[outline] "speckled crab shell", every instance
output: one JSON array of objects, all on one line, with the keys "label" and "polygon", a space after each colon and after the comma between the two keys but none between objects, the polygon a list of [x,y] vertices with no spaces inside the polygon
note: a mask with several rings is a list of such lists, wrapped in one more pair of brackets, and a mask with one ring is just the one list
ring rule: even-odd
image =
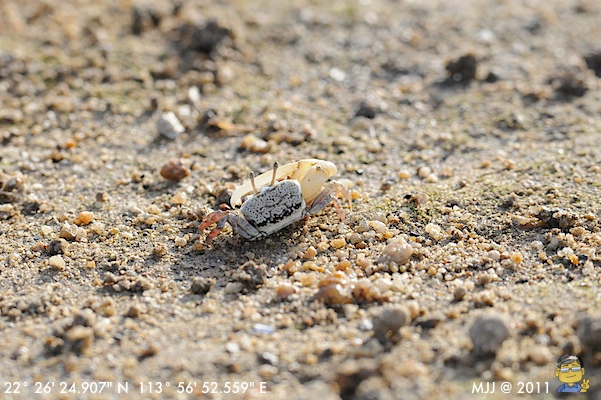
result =
[{"label": "speckled crab shell", "polygon": [[[327,178],[331,177],[337,173],[337,168],[334,163],[327,161],[316,159],[304,159],[296,162],[286,164],[278,167],[276,175],[276,181],[289,180],[295,180],[301,183],[308,170],[315,166],[321,167],[325,173]],[[230,201],[231,206],[235,207],[241,203],[242,197],[254,192],[251,181],[247,180],[244,184],[237,188],[232,195]],[[258,189],[271,183],[274,171],[270,170],[255,177],[255,184]],[[310,197],[314,194],[305,196],[303,192],[303,196],[308,205],[314,199]]]}]

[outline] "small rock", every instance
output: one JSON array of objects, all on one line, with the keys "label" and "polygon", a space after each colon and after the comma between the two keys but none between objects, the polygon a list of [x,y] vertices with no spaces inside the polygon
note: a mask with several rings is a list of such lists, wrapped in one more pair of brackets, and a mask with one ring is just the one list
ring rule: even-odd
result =
[{"label": "small rock", "polygon": [[254,325],[252,330],[257,333],[271,334],[272,333],[276,330],[274,326],[265,324],[258,323]]},{"label": "small rock", "polygon": [[266,282],[267,274],[267,268],[266,264],[257,264],[253,261],[248,261],[239,267],[232,276],[235,281],[243,286],[242,287],[241,291],[248,293],[256,290]]},{"label": "small rock", "polygon": [[53,255],[55,256],[50,257],[48,261],[49,265],[50,266],[58,270],[64,270],[66,265],[66,264],[62,256],[58,255]]},{"label": "small rock", "polygon": [[314,246],[310,246],[305,252],[303,255],[303,258],[306,259],[312,259],[317,255],[317,251]]},{"label": "small rock", "polygon": [[475,356],[484,358],[496,355],[503,342],[511,336],[512,331],[508,317],[506,315],[494,312],[490,312],[481,315],[476,318],[469,329],[469,335],[473,344],[472,352]]},{"label": "small rock", "polygon": [[75,240],[77,236],[78,231],[78,227],[74,224],[71,224],[67,222],[65,222],[61,227],[60,234],[59,232],[59,237],[68,240]]},{"label": "small rock", "polygon": [[581,343],[587,350],[588,354],[592,355],[596,352],[601,352],[601,317],[596,318],[589,316],[585,316],[578,320],[577,334]]},{"label": "small rock", "polygon": [[431,238],[437,241],[441,240],[444,236],[441,227],[435,224],[430,223],[426,225],[425,230]]},{"label": "small rock", "polygon": [[601,78],[601,51],[598,52],[592,53],[591,53],[584,56],[584,59],[586,63],[588,68],[594,71],[595,75],[599,78]]},{"label": "small rock", "polygon": [[378,111],[375,107],[370,104],[366,102],[361,102],[361,103],[358,109],[355,114],[355,117],[364,117],[370,119],[374,119]]},{"label": "small rock", "polygon": [[178,192],[173,196],[171,197],[170,202],[175,205],[182,205],[186,203],[187,201],[187,194],[184,192]]},{"label": "small rock", "polygon": [[87,225],[91,222],[93,221],[95,216],[93,212],[85,211],[79,213],[79,215],[75,218],[74,223],[79,226],[83,225]]},{"label": "small rock", "polygon": [[418,169],[417,174],[420,178],[425,179],[431,175],[432,174],[432,170],[430,167],[426,166],[423,166]]},{"label": "small rock", "polygon": [[549,79],[549,82],[555,90],[555,98],[562,100],[570,100],[575,97],[581,97],[585,95],[589,89],[584,72],[578,67],[574,67],[561,72]]},{"label": "small rock", "polygon": [[403,239],[398,239],[389,243],[384,249],[381,255],[378,260],[378,263],[385,264],[396,263],[397,265],[401,265],[407,263],[411,257],[413,253],[413,247]]},{"label": "small rock", "polygon": [[209,55],[215,51],[223,40],[229,37],[231,38],[235,35],[231,30],[219,24],[217,20],[213,19],[209,19],[204,25],[183,24],[179,29],[181,33],[181,40],[179,41],[183,51],[193,51],[203,53]]},{"label": "small rock", "polygon": [[277,287],[276,292],[277,295],[284,299],[288,298],[291,295],[297,292],[297,288],[293,285],[289,283],[282,283]]},{"label": "small rock", "polygon": [[259,363],[264,364],[268,364],[272,365],[277,366],[279,362],[279,360],[278,356],[272,353],[268,352],[264,352],[258,355],[258,359]]},{"label": "small rock", "polygon": [[381,341],[384,341],[388,339],[398,340],[399,334],[399,329],[403,326],[409,324],[411,320],[410,313],[405,307],[402,306],[386,307],[372,318],[374,337]]},{"label": "small rock", "polygon": [[257,153],[261,153],[263,154],[269,152],[271,147],[268,142],[252,134],[247,134],[242,138],[240,146],[242,149]]},{"label": "small rock", "polygon": [[231,342],[226,343],[225,345],[225,349],[228,353],[233,354],[240,352],[240,346],[235,342],[229,341]]},{"label": "small rock", "polygon": [[387,228],[386,224],[380,221],[374,220],[375,221],[370,221],[369,220],[368,225],[372,227],[373,230],[377,233],[381,234],[385,232],[386,232]]},{"label": "small rock", "polygon": [[257,374],[263,379],[268,381],[273,379],[273,378],[278,372],[278,368],[275,366],[267,364],[264,364],[259,366],[257,370]]},{"label": "small rock", "polygon": [[190,169],[179,160],[177,159],[172,159],[165,163],[162,167],[160,173],[162,177],[168,180],[174,181],[178,182],[182,180],[186,177],[190,175]]},{"label": "small rock", "polygon": [[445,68],[449,75],[449,79],[453,82],[462,83],[467,83],[476,78],[477,65],[477,61],[474,54],[469,53],[462,56],[455,60],[448,61]]},{"label": "small rock", "polygon": [[143,32],[159,26],[161,19],[161,15],[157,12],[149,8],[143,7],[134,6],[132,12],[132,23],[131,27],[133,35],[141,35]]},{"label": "small rock", "polygon": [[161,115],[157,122],[157,129],[160,135],[172,140],[176,139],[179,135],[185,131],[185,129],[177,117],[173,112],[168,112]]},{"label": "small rock", "polygon": [[467,293],[467,288],[466,290],[465,286],[459,286],[454,289],[453,297],[454,301],[458,302],[462,300],[464,300],[463,299]]},{"label": "small rock", "polygon": [[368,303],[375,302],[384,302],[389,300],[387,297],[382,295],[382,290],[376,286],[373,282],[366,278],[362,278],[357,281],[354,285],[352,292],[354,299],[358,302]]},{"label": "small rock", "polygon": [[196,277],[192,280],[191,288],[191,292],[195,294],[199,294],[203,295],[209,292],[212,286],[215,284],[216,280],[212,278]]},{"label": "small rock", "polygon": [[230,282],[228,283],[227,283],[224,290],[226,294],[237,294],[241,292],[244,288],[243,284],[239,282]]},{"label": "small rock", "polygon": [[340,284],[332,283],[320,287],[318,292],[314,298],[321,300],[326,304],[332,305],[335,304],[345,304],[352,303],[353,299],[349,289]]},{"label": "small rock", "polygon": [[346,242],[345,239],[341,238],[337,238],[339,239],[333,239],[331,242],[331,246],[336,249],[339,249],[345,246]]},{"label": "small rock", "polygon": [[14,124],[21,122],[23,119],[23,112],[17,109],[1,109],[0,112],[0,122],[5,122],[9,123]]},{"label": "small rock", "polygon": [[547,346],[540,345],[536,345],[528,349],[527,358],[532,361],[536,364],[541,366],[548,365],[553,359],[553,355]]},{"label": "small rock", "polygon": [[137,318],[141,315],[147,312],[146,308],[144,305],[138,304],[133,304],[128,310],[125,315],[127,317],[133,318]]},{"label": "small rock", "polygon": [[107,272],[104,277],[103,283],[106,284],[113,284],[117,282],[118,280],[117,276],[110,272]]}]

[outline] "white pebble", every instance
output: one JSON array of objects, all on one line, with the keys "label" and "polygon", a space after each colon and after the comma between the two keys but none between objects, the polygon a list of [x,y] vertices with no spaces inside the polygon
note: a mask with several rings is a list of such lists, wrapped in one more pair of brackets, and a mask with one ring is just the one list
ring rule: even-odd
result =
[{"label": "white pebble", "polygon": [[495,261],[499,261],[500,259],[500,252],[497,250],[492,250],[488,252],[487,257],[492,260]]},{"label": "white pebble", "polygon": [[375,220],[367,222],[376,233],[381,233],[379,234],[386,232],[387,228],[386,224],[383,223],[383,222]]},{"label": "white pebble", "polygon": [[411,257],[413,253],[413,247],[403,239],[398,239],[388,244],[384,249],[377,263],[387,264],[394,263],[401,265],[407,263]]},{"label": "white pebble", "polygon": [[66,264],[63,258],[59,255],[56,255],[49,258],[49,266],[53,267],[56,269],[61,270],[65,269]]},{"label": "white pebble", "polygon": [[437,241],[443,238],[442,228],[439,226],[435,224],[430,223],[426,225],[425,230],[431,238]]},{"label": "white pebble", "polygon": [[432,170],[430,167],[426,166],[423,166],[418,169],[418,176],[423,179],[427,178],[432,174]]},{"label": "white pebble", "polygon": [[165,137],[172,140],[177,138],[179,135],[185,131],[185,129],[177,117],[173,112],[169,112],[162,115],[157,122],[157,129],[160,134]]}]

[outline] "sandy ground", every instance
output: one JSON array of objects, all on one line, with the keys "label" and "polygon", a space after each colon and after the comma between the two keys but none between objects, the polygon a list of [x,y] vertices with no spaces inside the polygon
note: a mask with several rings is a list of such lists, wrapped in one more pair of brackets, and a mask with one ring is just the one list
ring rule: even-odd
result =
[{"label": "sandy ground", "polygon": [[[0,275],[0,398],[41,398],[381,399],[550,398],[561,383],[555,376],[556,360],[564,354],[582,356],[591,399],[601,399],[601,211],[599,207],[601,172],[601,6],[595,1],[375,1],[201,1],[176,2],[4,0],[0,5]],[[229,227],[208,246],[198,228],[203,218],[225,201],[250,173],[306,158],[328,159],[339,167],[336,179],[351,190],[352,208],[341,199],[346,220],[342,222],[332,206],[261,241],[233,243]],[[171,112],[182,123],[158,122]]]}]

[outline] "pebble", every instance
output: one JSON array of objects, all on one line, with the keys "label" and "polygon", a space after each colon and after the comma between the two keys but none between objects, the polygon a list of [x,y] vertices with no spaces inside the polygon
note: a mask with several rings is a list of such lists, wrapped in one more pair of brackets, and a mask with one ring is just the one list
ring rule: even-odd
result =
[{"label": "pebble", "polygon": [[352,244],[357,244],[363,241],[363,239],[361,235],[355,232],[353,232],[349,237],[349,242]]},{"label": "pebble", "polygon": [[357,302],[362,302],[366,303],[377,302],[381,302],[388,301],[388,298],[382,295],[382,292],[373,282],[366,278],[362,278],[357,281],[354,285],[352,292],[353,296]]},{"label": "pebble", "polygon": [[336,249],[339,249],[345,246],[346,242],[345,239],[341,238],[337,238],[339,239],[333,239],[331,242],[331,246]]},{"label": "pebble", "polygon": [[187,194],[184,192],[178,192],[173,196],[171,197],[170,202],[175,205],[182,205],[186,203],[188,199]]},{"label": "pebble", "polygon": [[444,236],[441,227],[435,224],[431,223],[430,223],[426,225],[425,230],[431,238],[437,241],[441,240]]},{"label": "pebble", "polygon": [[224,290],[226,294],[235,294],[239,293],[244,289],[244,285],[240,282],[230,282],[228,283],[227,283]]},{"label": "pebble", "polygon": [[261,333],[270,334],[274,333],[276,329],[274,326],[265,324],[258,323],[254,325],[253,326],[253,331],[257,333]]},{"label": "pebble", "polygon": [[371,228],[365,220],[361,220],[363,221],[360,221],[356,228],[355,227],[356,232],[360,233],[364,233],[369,231]]},{"label": "pebble", "polygon": [[15,109],[4,109],[0,110],[0,121],[3,121],[14,124],[21,122],[23,119],[23,113],[21,110]]},{"label": "pebble", "polygon": [[406,179],[410,178],[412,174],[407,170],[400,170],[397,174],[397,176],[401,179]]},{"label": "pebble", "polygon": [[541,366],[548,365],[553,359],[553,355],[547,346],[540,345],[536,345],[528,348],[527,358],[532,361],[536,364]]},{"label": "pebble", "polygon": [[216,281],[214,278],[195,277],[192,282],[191,287],[191,292],[195,294],[201,294],[203,295],[207,293],[215,283]]},{"label": "pebble", "polygon": [[476,318],[469,329],[469,335],[473,344],[472,352],[475,356],[484,358],[496,355],[497,351],[501,348],[502,343],[512,335],[512,331],[509,320],[507,315],[492,311],[480,315]]},{"label": "pebble", "polygon": [[79,226],[83,225],[87,225],[93,221],[95,216],[93,212],[86,211],[82,211],[75,219],[73,223]]},{"label": "pebble", "polygon": [[293,285],[289,283],[286,282],[279,285],[276,290],[276,294],[282,298],[285,299],[297,292],[297,288]]},{"label": "pebble", "polygon": [[53,255],[55,256],[50,257],[48,261],[49,265],[50,266],[58,270],[64,270],[66,265],[66,264],[62,256],[58,255]]},{"label": "pebble", "polygon": [[426,166],[423,166],[418,169],[417,173],[420,178],[425,179],[431,175],[432,174],[432,170],[431,168]]},{"label": "pebble", "polygon": [[256,153],[260,153],[264,154],[269,152],[271,147],[268,142],[252,134],[247,134],[242,138],[240,146],[242,149],[250,151]]},{"label": "pebble", "polygon": [[237,343],[233,342],[229,342],[225,344],[225,349],[228,353],[233,354],[237,353],[240,351],[240,347]]},{"label": "pebble", "polygon": [[188,242],[186,238],[184,237],[176,237],[174,240],[174,242],[175,246],[179,247],[183,247],[187,245]]},{"label": "pebble", "polygon": [[75,240],[77,236],[78,231],[78,227],[76,225],[65,222],[61,227],[60,234],[59,232],[59,237],[68,240]]},{"label": "pebble", "polygon": [[463,300],[467,293],[467,291],[466,287],[462,285],[455,288],[453,295],[453,299],[457,302]]},{"label": "pebble", "polygon": [[320,300],[324,301],[324,303],[332,305],[333,304],[343,304],[352,303],[353,299],[349,289],[341,285],[342,284],[332,283],[320,287],[318,292],[315,297]]},{"label": "pebble", "polygon": [[317,255],[317,251],[314,246],[310,246],[305,252],[303,255],[303,258],[306,259],[312,259]]},{"label": "pebble", "polygon": [[382,341],[393,337],[398,336],[400,328],[410,323],[411,319],[409,310],[402,306],[386,307],[372,318],[374,337]]},{"label": "pebble", "polygon": [[584,316],[579,319],[578,318],[577,335],[581,343],[587,350],[587,354],[592,354],[595,352],[601,352],[601,317]]},{"label": "pebble", "polygon": [[510,258],[511,262],[515,265],[519,265],[523,260],[523,256],[518,252],[512,252],[510,256]]},{"label": "pebble", "polygon": [[278,368],[275,366],[267,364],[264,364],[259,366],[257,370],[257,373],[262,379],[270,381],[278,372]]},{"label": "pebble", "polygon": [[497,250],[491,250],[487,253],[487,257],[492,260],[498,262],[500,259],[501,255],[499,251]]},{"label": "pebble", "polygon": [[144,305],[138,304],[133,304],[128,310],[125,315],[127,317],[133,318],[137,318],[141,315],[147,312],[146,308]]},{"label": "pebble", "polygon": [[407,263],[411,257],[413,253],[413,247],[403,239],[397,239],[388,244],[383,250],[382,254],[378,260],[378,263],[385,264],[396,263],[397,265],[401,265]]},{"label": "pebble", "polygon": [[168,113],[163,113],[157,122],[157,129],[159,134],[171,140],[175,139],[186,130],[177,117],[173,112],[166,112]]},{"label": "pebble", "polygon": [[380,221],[374,220],[375,221],[370,221],[369,220],[368,225],[372,227],[373,230],[377,233],[381,234],[385,232],[386,232],[387,228],[386,224]]},{"label": "pebble", "polygon": [[190,175],[190,169],[185,165],[178,159],[171,159],[163,165],[160,171],[161,176],[165,179],[178,182],[182,180],[186,177]]}]

